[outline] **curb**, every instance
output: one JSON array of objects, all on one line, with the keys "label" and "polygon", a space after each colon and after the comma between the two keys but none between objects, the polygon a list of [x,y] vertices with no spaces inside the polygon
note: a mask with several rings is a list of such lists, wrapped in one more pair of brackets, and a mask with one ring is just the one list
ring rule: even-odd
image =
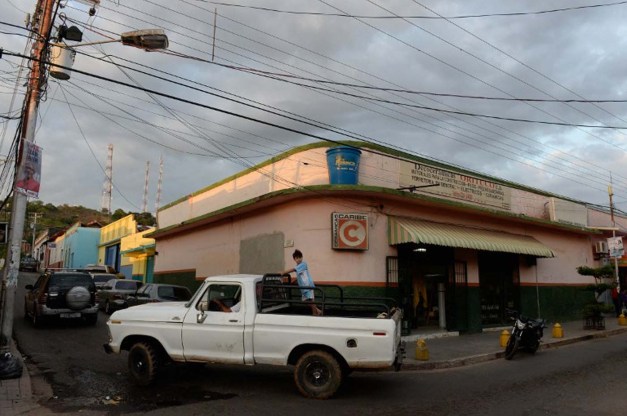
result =
[{"label": "curb", "polygon": [[[455,368],[489,361],[503,358],[505,352],[499,349],[499,351],[480,354],[448,360],[440,361],[417,363],[410,363],[404,362],[402,366],[402,371],[422,371]],[[540,345],[540,349],[546,349],[557,348],[579,342],[599,338],[603,338],[627,332],[627,327],[602,331],[597,333],[584,335],[560,340],[552,341]]]}]

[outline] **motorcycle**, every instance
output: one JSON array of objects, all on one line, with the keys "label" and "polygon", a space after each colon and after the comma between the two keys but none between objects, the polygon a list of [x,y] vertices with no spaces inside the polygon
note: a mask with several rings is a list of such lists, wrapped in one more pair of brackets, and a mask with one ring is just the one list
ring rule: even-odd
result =
[{"label": "motorcycle", "polygon": [[543,329],[546,328],[546,320],[542,319],[531,319],[522,315],[517,311],[507,308],[506,312],[513,321],[514,321],[509,339],[506,345],[504,359],[511,360],[519,349],[524,349],[533,354],[538,350],[543,334]]}]

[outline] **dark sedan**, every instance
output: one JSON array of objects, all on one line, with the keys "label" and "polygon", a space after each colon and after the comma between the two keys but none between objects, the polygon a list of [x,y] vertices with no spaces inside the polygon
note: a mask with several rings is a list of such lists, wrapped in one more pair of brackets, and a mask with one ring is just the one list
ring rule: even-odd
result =
[{"label": "dark sedan", "polygon": [[136,305],[153,302],[187,301],[193,296],[187,287],[168,284],[155,284],[149,283],[138,289],[136,293],[128,296],[126,300],[129,307]]},{"label": "dark sedan", "polygon": [[126,308],[128,305],[126,300],[128,296],[135,294],[138,289],[142,286],[142,282],[132,280],[115,278],[110,280],[98,291],[99,307],[104,310],[105,313],[110,314],[116,310]]},{"label": "dark sedan", "polygon": [[20,263],[19,269],[20,271],[24,271],[37,272],[39,263],[38,262],[34,257],[29,256],[25,256],[21,258]]}]

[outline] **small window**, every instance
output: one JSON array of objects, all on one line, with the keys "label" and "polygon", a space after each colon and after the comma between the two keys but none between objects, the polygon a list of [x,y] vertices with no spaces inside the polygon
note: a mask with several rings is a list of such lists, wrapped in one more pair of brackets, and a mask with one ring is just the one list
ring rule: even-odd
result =
[{"label": "small window", "polygon": [[202,298],[202,299],[197,306],[197,309],[203,308],[207,305],[205,310],[214,311],[222,311],[219,305],[220,303],[229,308],[233,306],[239,302],[241,297],[241,287],[237,284],[211,284],[206,293]]}]

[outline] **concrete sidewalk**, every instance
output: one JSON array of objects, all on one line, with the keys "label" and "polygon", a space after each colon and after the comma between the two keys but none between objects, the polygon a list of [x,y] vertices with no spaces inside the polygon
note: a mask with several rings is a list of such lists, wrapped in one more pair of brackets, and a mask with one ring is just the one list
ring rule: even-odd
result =
[{"label": "concrete sidewalk", "polygon": [[[500,336],[503,329],[509,329],[509,327],[502,327],[489,329],[477,334],[460,335],[456,332],[430,331],[426,332],[419,332],[403,338],[406,342],[406,358],[403,365],[403,371],[420,370],[430,370],[457,367],[502,358],[504,349],[500,346]],[[5,380],[0,380],[0,415],[5,416],[53,414],[39,405],[33,391],[31,379],[25,362],[21,378]],[[584,330],[582,320],[562,323],[563,338],[554,338],[552,334],[553,324],[549,324],[545,331],[543,341],[540,348],[553,348],[577,342],[614,335],[627,332],[627,326],[619,326],[617,318],[609,317],[605,319],[605,329],[599,330]],[[415,351],[416,343],[420,338],[425,340],[429,353],[429,361],[415,360]],[[21,358],[19,351],[13,346],[12,353]]]},{"label": "concrete sidewalk", "polygon": [[[40,407],[33,398],[31,382],[30,376],[25,363],[22,362],[23,366],[23,370],[20,378],[4,380],[0,380],[0,415],[4,416],[25,415]],[[24,360],[13,342],[11,345],[11,353],[22,361]]]},{"label": "concrete sidewalk", "polygon": [[[417,333],[403,338],[406,342],[406,357],[403,364],[403,370],[427,370],[449,368],[473,364],[496,359],[503,358],[504,348],[500,346],[500,334],[505,329],[510,330],[510,326],[497,328],[484,329],[482,333],[463,335],[459,336],[458,333],[445,332],[433,333],[435,332]],[[605,322],[605,329],[584,329],[583,320],[560,323],[563,334],[563,338],[554,338],[552,335],[554,323],[547,323],[540,349],[553,348],[577,342],[614,335],[627,332],[627,326],[619,326],[617,317],[606,317]],[[416,360],[416,341],[424,338],[429,354],[429,361]]]}]

